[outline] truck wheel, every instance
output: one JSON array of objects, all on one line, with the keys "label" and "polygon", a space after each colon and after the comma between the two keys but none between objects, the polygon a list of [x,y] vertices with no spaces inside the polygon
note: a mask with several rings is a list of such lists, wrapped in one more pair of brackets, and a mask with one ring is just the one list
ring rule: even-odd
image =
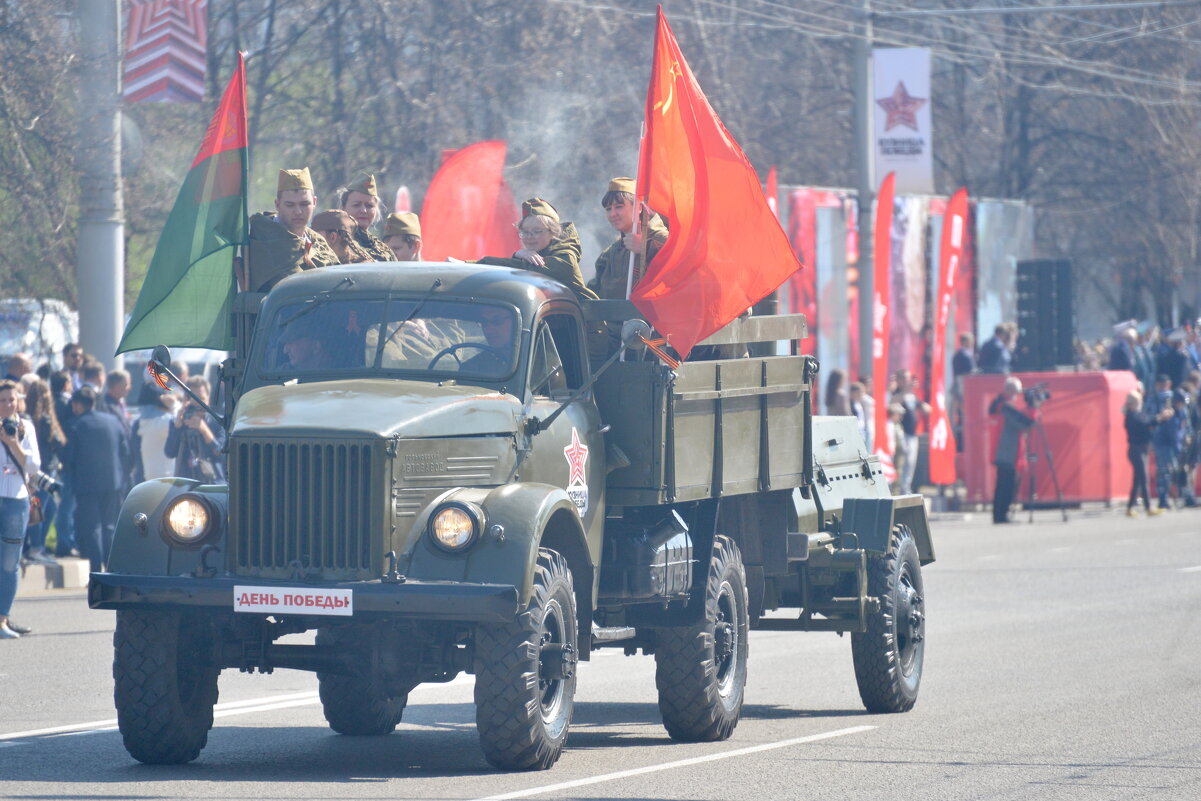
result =
[{"label": "truck wheel", "polygon": [[490,764],[500,769],[541,770],[551,767],[560,756],[565,743],[574,705],[578,632],[572,576],[566,561],[557,552],[543,548],[539,552],[534,578],[533,595],[527,608],[513,623],[497,626],[477,626],[475,636],[475,701],[477,709],[477,726],[484,754]]},{"label": "truck wheel", "polygon": [[717,535],[714,542],[706,589],[704,619],[693,626],[658,630],[655,653],[659,707],[665,728],[673,739],[684,741],[718,741],[730,738],[740,718],[747,672],[749,616],[745,573],[737,543],[725,536]]},{"label": "truck wheel", "polygon": [[136,760],[150,764],[182,764],[194,760],[206,744],[218,695],[218,668],[212,664],[212,636],[202,617],[175,612],[130,610],[118,610],[114,640],[115,705],[125,748]]},{"label": "truck wheel", "polygon": [[[389,696],[369,677],[318,672],[319,693],[324,715],[331,729],[339,734],[355,736],[381,736],[392,733],[400,721],[407,702],[407,693],[397,696]],[[362,629],[354,626],[319,628],[315,643],[320,646],[332,646],[342,650],[352,650],[365,639]]]},{"label": "truck wheel", "polygon": [[897,525],[892,532],[888,553],[868,556],[868,594],[879,598],[880,610],[867,618],[867,632],[852,634],[852,652],[856,678],[861,698],[868,711],[876,713],[904,712],[912,708],[917,699],[923,665],[925,623],[922,580],[919,555],[911,531],[905,525]]}]

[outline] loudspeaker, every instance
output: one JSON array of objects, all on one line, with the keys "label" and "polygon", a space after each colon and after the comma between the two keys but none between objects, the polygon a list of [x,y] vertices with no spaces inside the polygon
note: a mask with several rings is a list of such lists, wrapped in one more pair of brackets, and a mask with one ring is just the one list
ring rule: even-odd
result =
[{"label": "loudspeaker", "polygon": [[1013,358],[1013,370],[1018,371],[1049,371],[1061,365],[1073,365],[1076,360],[1073,341],[1076,328],[1071,262],[1067,260],[1026,260],[1017,262],[1017,297],[1019,337]]}]

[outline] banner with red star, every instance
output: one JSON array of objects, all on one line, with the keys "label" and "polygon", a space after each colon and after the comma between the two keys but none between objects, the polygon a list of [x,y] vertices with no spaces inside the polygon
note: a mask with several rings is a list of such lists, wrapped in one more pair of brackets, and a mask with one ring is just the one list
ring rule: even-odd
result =
[{"label": "banner with red star", "polygon": [[934,194],[933,175],[930,82],[930,50],[923,48],[880,48],[873,51],[873,144],[876,177],[895,173],[897,194]]}]

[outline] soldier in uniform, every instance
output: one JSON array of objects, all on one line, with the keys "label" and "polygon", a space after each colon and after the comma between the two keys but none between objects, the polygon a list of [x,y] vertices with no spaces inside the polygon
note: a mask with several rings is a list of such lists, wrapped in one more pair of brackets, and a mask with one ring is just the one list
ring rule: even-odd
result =
[{"label": "soldier in uniform", "polygon": [[[611,180],[601,202],[609,223],[618,234],[618,238],[603,251],[595,263],[595,277],[589,285],[603,299],[626,299],[629,291],[645,271],[645,266],[659,251],[667,241],[668,231],[662,219],[656,214],[648,214],[642,234],[633,232],[636,214],[634,178],[620,177]],[[607,323],[607,332],[590,332],[590,355],[593,360],[605,358],[620,346],[621,323]],[[634,258],[634,279],[630,281],[631,254]],[[645,259],[642,252],[644,241],[646,249]]]},{"label": "soldier in uniform", "polygon": [[339,259],[324,238],[307,226],[315,209],[316,199],[308,167],[298,170],[279,170],[275,213],[263,212],[252,215],[249,222],[249,274],[248,287],[251,291],[265,292],[286,276],[306,269],[337,264]]},{"label": "soldier in uniform", "polygon": [[540,198],[532,198],[522,203],[522,219],[517,225],[523,247],[509,257],[483,257],[478,263],[506,266],[530,270],[547,275],[570,287],[580,299],[596,299],[597,295],[585,285],[579,267],[581,243],[573,223],[561,221],[557,212],[550,203]]},{"label": "soldier in uniform", "polygon": [[331,209],[315,215],[311,224],[312,229],[322,235],[338,257],[341,264],[350,264],[375,261],[370,254],[361,247],[356,240],[357,223],[351,215],[342,210]]},{"label": "soldier in uniform", "polygon": [[341,207],[358,223],[354,233],[356,242],[361,249],[370,255],[370,261],[394,261],[396,257],[391,248],[370,232],[369,228],[379,221],[381,215],[379,198],[374,175],[364,172],[355,176],[341,195]]},{"label": "soldier in uniform", "polygon": [[385,222],[383,241],[395,255],[395,261],[421,261],[421,229],[418,214],[411,212],[390,213]]}]

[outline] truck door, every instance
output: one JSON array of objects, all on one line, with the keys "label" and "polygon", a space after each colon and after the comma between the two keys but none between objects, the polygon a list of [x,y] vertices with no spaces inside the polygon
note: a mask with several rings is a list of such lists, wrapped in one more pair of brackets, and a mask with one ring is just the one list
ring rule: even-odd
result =
[{"label": "truck door", "polygon": [[[604,447],[599,416],[590,392],[567,407],[548,429],[538,434],[532,444],[534,455],[523,472],[522,480],[541,482],[563,487],[576,505],[586,531],[592,533],[594,524],[603,523],[604,505]],[[541,317],[535,327],[531,353],[528,395],[530,407],[529,416],[545,420],[577,389],[587,380],[587,362],[581,324],[577,315],[553,309]]]}]

